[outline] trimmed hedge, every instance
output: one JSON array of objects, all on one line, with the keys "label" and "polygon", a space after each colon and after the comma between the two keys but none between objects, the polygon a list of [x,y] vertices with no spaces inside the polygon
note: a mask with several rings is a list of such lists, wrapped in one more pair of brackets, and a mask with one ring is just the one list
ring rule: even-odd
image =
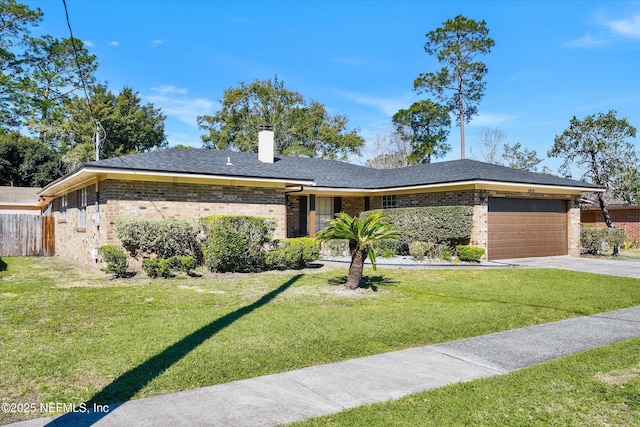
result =
[{"label": "trimmed hedge", "polygon": [[202,250],[205,264],[211,271],[220,272],[241,272],[254,271],[264,268],[264,246],[271,241],[276,224],[275,220],[252,216],[220,216],[216,215],[200,219],[200,227],[205,236]]},{"label": "trimmed hedge", "polygon": [[338,257],[343,256],[350,256],[349,245],[349,241],[345,239],[337,239],[326,241],[321,243],[321,253],[326,256]]},{"label": "trimmed hedge", "polygon": [[147,258],[142,261],[142,267],[146,274],[151,278],[163,277],[166,278],[171,277],[172,275],[168,259],[152,258]]},{"label": "trimmed hedge", "polygon": [[459,245],[455,247],[458,254],[459,259],[463,261],[479,261],[485,253],[485,249],[481,247],[468,245]]},{"label": "trimmed hedge", "polygon": [[168,219],[164,220],[156,220],[134,218],[130,219],[121,219],[116,222],[116,236],[121,240],[124,247],[133,257],[149,257],[153,255],[165,259],[175,256],[190,256],[198,260],[202,259],[201,245],[197,236],[197,230],[192,223],[185,220]]},{"label": "trimmed hedge", "polygon": [[[473,212],[473,208],[469,206],[437,206],[433,207],[399,208],[381,210],[387,216],[386,221],[391,224],[393,228],[402,231],[399,240],[402,253],[408,253],[411,242],[432,242],[436,244],[445,244],[453,247],[457,245],[466,244],[470,242]],[[374,211],[365,211],[359,215],[363,219]]]},{"label": "trimmed hedge", "polygon": [[588,254],[597,255],[603,250],[607,250],[613,247],[622,245],[626,239],[626,230],[617,228],[613,228],[589,226],[581,226],[580,241],[581,253]]},{"label": "trimmed hedge", "polygon": [[275,269],[279,270],[294,269],[301,269],[305,267],[307,263],[317,260],[320,253],[320,244],[315,238],[288,238],[276,242],[276,249],[265,254],[265,264],[267,269]]},{"label": "trimmed hedge", "polygon": [[167,260],[171,269],[180,271],[188,274],[192,272],[197,266],[197,262],[195,258],[188,256],[174,256]]},{"label": "trimmed hedge", "polygon": [[98,248],[98,252],[104,262],[106,262],[106,266],[100,270],[110,273],[113,273],[115,277],[124,277],[127,275],[128,259],[127,255],[121,247],[114,245],[104,245]]}]

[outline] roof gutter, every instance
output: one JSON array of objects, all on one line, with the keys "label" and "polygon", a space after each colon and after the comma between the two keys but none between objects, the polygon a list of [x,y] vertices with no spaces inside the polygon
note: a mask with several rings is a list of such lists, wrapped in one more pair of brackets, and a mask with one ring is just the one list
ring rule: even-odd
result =
[{"label": "roof gutter", "polygon": [[[128,176],[126,175],[147,176],[158,176],[175,178],[236,181],[245,182],[255,182],[278,183],[303,186],[315,186],[314,182],[309,180],[288,179],[261,177],[253,177],[226,175],[220,175],[198,174],[152,171],[130,170],[124,170],[117,168],[104,168],[86,167],[56,182],[55,181],[42,189],[37,195],[41,197],[52,197],[57,195],[63,189],[68,186],[76,186],[81,183],[91,181],[98,175],[103,174]],[[69,185],[69,181],[79,180],[79,182]],[[84,174],[88,177],[85,179],[81,179]]]},{"label": "roof gutter", "polygon": [[406,191],[417,190],[436,189],[457,186],[471,185],[476,186],[501,186],[512,187],[520,189],[525,188],[529,189],[534,188],[539,189],[577,191],[584,192],[605,192],[605,188],[580,187],[545,184],[519,183],[514,183],[497,181],[477,180],[469,180],[467,181],[460,181],[445,183],[428,184],[420,185],[379,188],[370,189],[356,188],[326,187],[317,187],[307,189],[316,192],[328,192],[359,193],[377,194],[395,191]]}]

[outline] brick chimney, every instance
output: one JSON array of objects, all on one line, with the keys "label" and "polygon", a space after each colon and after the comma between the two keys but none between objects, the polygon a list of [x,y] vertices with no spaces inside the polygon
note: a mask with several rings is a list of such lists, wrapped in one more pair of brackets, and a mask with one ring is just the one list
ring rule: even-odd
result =
[{"label": "brick chimney", "polygon": [[260,125],[258,129],[258,158],[261,162],[266,163],[274,163],[274,135],[273,126],[269,125]]}]

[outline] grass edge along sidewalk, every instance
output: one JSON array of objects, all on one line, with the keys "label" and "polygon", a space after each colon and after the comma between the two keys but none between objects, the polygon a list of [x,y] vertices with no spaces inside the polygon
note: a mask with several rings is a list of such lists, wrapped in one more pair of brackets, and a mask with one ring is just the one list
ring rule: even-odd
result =
[{"label": "grass edge along sidewalk", "polygon": [[[344,409],[397,398],[425,390],[435,389],[449,384],[498,375],[593,348],[600,347],[640,336],[640,306],[597,315],[577,318],[436,345],[410,349],[308,368],[184,392],[127,402],[121,405],[114,405],[113,414],[66,414],[56,419],[43,419],[28,425],[43,425],[54,421],[58,426],[92,424],[104,417],[104,425],[168,425],[187,424],[191,425],[260,426],[274,426],[319,415],[339,412]],[[391,422],[368,423],[358,419],[357,425],[391,425]],[[632,395],[622,395],[623,402],[634,403]],[[541,408],[546,420],[553,420],[553,416]],[[422,423],[429,422],[429,418],[420,418]],[[359,409],[368,415],[368,408]],[[528,407],[529,416],[535,411]],[[527,386],[534,387],[535,379]]]},{"label": "grass edge along sidewalk", "polygon": [[[82,271],[57,259],[8,259],[9,270],[0,274],[0,342],[0,383],[4,384],[0,401],[60,402],[80,404],[101,395],[107,404],[129,399],[132,390],[139,390],[132,399],[185,390],[370,355],[483,334],[640,304],[637,280],[558,271],[504,269],[488,271],[390,271],[367,277],[368,289],[354,297],[337,294],[344,273],[343,269],[240,275],[209,275],[200,279],[180,278],[150,281],[142,277],[131,280],[112,280],[100,273]],[[222,326],[227,315],[254,304],[299,274],[303,275],[264,304],[203,341],[197,331],[207,325]],[[153,359],[169,348],[170,356],[185,349],[175,345],[185,339],[190,343],[201,342],[167,369],[167,358]],[[133,389],[126,385],[116,390],[107,386],[122,377],[133,381]],[[151,377],[133,375],[137,366],[152,366]],[[18,421],[13,417],[0,422]]]}]

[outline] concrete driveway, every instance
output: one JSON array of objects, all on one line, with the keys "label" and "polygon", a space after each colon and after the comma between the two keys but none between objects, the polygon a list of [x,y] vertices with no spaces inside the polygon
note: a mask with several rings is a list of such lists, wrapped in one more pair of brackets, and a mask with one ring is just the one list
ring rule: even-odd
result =
[{"label": "concrete driveway", "polygon": [[640,278],[640,259],[620,258],[616,259],[612,258],[577,257],[567,256],[554,256],[550,257],[521,258],[513,259],[507,259],[496,261],[502,263],[520,267],[541,268],[554,268],[593,273],[636,278]]}]

